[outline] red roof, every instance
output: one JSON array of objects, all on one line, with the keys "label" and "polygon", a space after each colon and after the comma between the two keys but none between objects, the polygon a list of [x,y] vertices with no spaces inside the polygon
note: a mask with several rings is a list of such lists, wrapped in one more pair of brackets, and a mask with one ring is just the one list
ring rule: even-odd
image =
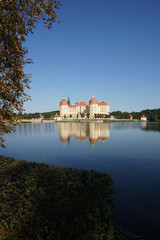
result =
[{"label": "red roof", "polygon": [[104,100],[103,102],[99,102],[98,105],[110,105],[108,104],[107,104]]},{"label": "red roof", "polygon": [[97,98],[96,100],[94,97],[90,99],[89,103],[92,104],[98,104]]},{"label": "red roof", "polygon": [[64,99],[62,99],[60,103],[60,105],[68,105],[67,101]]},{"label": "red roof", "polygon": [[73,105],[76,106],[80,106],[80,103],[77,102]]},{"label": "red roof", "polygon": [[[86,103],[88,102],[82,101],[79,103],[77,102],[73,105],[69,105],[68,104],[68,102],[64,99],[62,99],[60,103],[60,105],[68,105],[68,106],[69,107],[73,108],[72,107],[80,106],[84,106],[88,107],[89,105]],[[97,99],[96,99],[93,97],[92,97],[89,102],[89,104],[93,104],[104,105],[110,105],[107,103],[103,100],[103,101],[98,103]]]},{"label": "red roof", "polygon": [[82,106],[87,106],[88,105],[85,101],[81,101],[80,104]]},{"label": "red roof", "polygon": [[57,117],[61,117],[57,114],[56,114],[52,117],[56,118]]},{"label": "red roof", "polygon": [[146,118],[144,115],[140,118]]},{"label": "red roof", "polygon": [[40,114],[40,117],[43,118],[44,118],[44,116]]},{"label": "red roof", "polygon": [[75,107],[75,105],[69,105],[70,109],[71,108]]}]

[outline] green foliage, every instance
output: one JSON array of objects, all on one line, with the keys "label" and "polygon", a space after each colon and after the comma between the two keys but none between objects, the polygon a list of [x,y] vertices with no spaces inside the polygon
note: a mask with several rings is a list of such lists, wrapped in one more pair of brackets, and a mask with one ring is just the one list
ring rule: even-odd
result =
[{"label": "green foliage", "polygon": [[153,110],[147,109],[140,112],[147,117],[149,121],[155,122],[156,121],[160,121],[160,108],[158,109],[151,109]]},{"label": "green foliage", "polygon": [[61,112],[58,110],[49,112],[38,113],[40,112],[32,113],[27,113],[29,114],[25,113],[24,114],[20,113],[17,115],[19,118],[26,119],[39,118],[40,116],[40,114],[44,116],[45,119],[49,119],[50,118],[57,113],[58,114]]},{"label": "green foliage", "polygon": [[118,119],[129,119],[129,117],[130,113],[133,117],[133,119],[140,119],[142,115],[145,115],[146,116],[148,121],[160,121],[160,108],[158,109],[149,109],[143,110],[140,112],[133,112],[129,113],[127,112],[115,111],[110,114],[112,115]]},{"label": "green foliage", "polygon": [[0,235],[3,240],[17,239],[30,240],[30,239],[43,240],[62,240],[69,240],[73,239],[78,240],[101,240],[105,239],[112,240],[114,222],[113,199],[112,179],[106,174],[91,170],[91,171],[78,170],[73,168],[67,168],[50,166],[46,164],[41,164],[23,161],[19,161],[11,158],[0,156]]},{"label": "green foliage", "polygon": [[32,121],[22,121],[22,123],[27,124],[29,123],[32,124]]},{"label": "green foliage", "polygon": [[106,118],[107,119],[111,117],[108,113],[108,115],[106,114],[94,114],[94,116],[97,120],[98,117],[98,119],[103,118],[101,119]]},{"label": "green foliage", "polygon": [[104,119],[103,121],[104,123],[113,122],[139,122],[142,120],[138,120],[138,121],[134,119],[133,120],[127,119],[122,119],[118,120],[120,119],[115,120],[111,119]]},{"label": "green foliage", "polygon": [[127,112],[115,111],[110,114],[112,115],[118,119],[129,119],[130,117],[129,118],[130,113]]},{"label": "green foliage", "polygon": [[141,129],[144,131],[151,131],[160,132],[160,123],[159,122],[157,123],[152,124],[148,124],[143,128]]},{"label": "green foliage", "polygon": [[141,237],[143,236],[139,236],[131,232],[127,231],[126,231],[123,229],[120,228],[116,230],[115,229],[114,236],[113,240],[145,240]]},{"label": "green foliage", "polygon": [[24,71],[24,66],[27,64],[32,62],[31,59],[25,59],[28,51],[24,46],[24,42],[26,41],[26,37],[31,33],[33,33],[34,28],[36,28],[37,21],[42,21],[45,27],[49,29],[52,27],[53,23],[57,21],[57,15],[56,13],[60,6],[60,2],[55,0],[22,0],[24,1],[16,0],[0,0],[0,136],[0,145],[4,146],[3,144],[4,140],[1,136],[13,130],[12,125],[16,120],[14,112],[22,112],[24,102],[30,99],[26,92],[27,89],[30,89],[30,74],[26,74]]},{"label": "green foliage", "polygon": [[57,110],[55,111],[47,112],[43,112],[42,115],[46,118],[44,119],[48,119],[52,117],[53,115],[58,114],[59,116],[60,112],[61,111]]}]

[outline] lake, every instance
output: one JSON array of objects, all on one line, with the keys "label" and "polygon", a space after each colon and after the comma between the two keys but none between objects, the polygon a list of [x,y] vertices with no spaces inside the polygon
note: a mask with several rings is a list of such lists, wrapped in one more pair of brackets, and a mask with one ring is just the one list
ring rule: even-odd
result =
[{"label": "lake", "polygon": [[1,155],[12,156],[12,157],[29,161],[42,162],[53,164],[57,166],[63,166],[87,169],[93,169],[107,173],[112,177],[114,184],[113,186],[116,191],[115,197],[116,209],[116,217],[117,225],[125,229],[141,235],[147,240],[159,239],[160,215],[160,123],[132,122],[113,122],[109,123],[57,123],[35,124],[23,124],[15,127],[15,132],[5,135],[6,145],[6,149],[1,149]]}]

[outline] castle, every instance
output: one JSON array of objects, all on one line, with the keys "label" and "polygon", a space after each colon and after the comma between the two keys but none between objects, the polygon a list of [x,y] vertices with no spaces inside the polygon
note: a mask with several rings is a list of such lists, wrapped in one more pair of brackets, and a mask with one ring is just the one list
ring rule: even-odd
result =
[{"label": "castle", "polygon": [[74,105],[71,105],[69,101],[67,102],[64,96],[60,103],[60,117],[67,118],[103,118],[107,117],[110,113],[109,104],[104,101],[104,98],[102,102],[98,102],[96,98],[93,96],[90,100],[88,105],[85,101],[81,101],[79,104],[77,100]]}]

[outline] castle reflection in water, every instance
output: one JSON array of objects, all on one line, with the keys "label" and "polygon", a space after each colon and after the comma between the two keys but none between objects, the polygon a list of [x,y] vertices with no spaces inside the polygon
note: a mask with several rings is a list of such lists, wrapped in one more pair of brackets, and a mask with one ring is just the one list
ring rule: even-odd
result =
[{"label": "castle reflection in water", "polygon": [[44,136],[49,138],[49,135],[53,135],[57,136],[56,132],[57,133],[59,133],[59,137],[61,142],[65,145],[65,143],[70,141],[71,138],[75,138],[77,140],[85,141],[85,140],[90,142],[93,146],[99,141],[105,142],[109,137],[110,135],[110,131],[125,129],[129,128],[130,129],[137,129],[141,128],[142,130],[149,131],[160,131],[160,129],[159,125],[153,125],[153,128],[151,124],[145,122],[137,123],[130,122],[126,122],[100,123],[96,122],[88,123],[83,123],[65,122],[61,122],[61,123],[29,124],[22,124],[18,126],[15,127],[15,132],[10,135],[14,136],[12,135],[17,135],[26,137],[30,137],[33,141],[38,141],[34,138],[39,135],[41,135],[44,139]]},{"label": "castle reflection in water", "polygon": [[99,141],[105,141],[109,138],[110,132],[109,128],[109,124],[103,123],[80,123],[82,124],[76,123],[60,123],[59,125],[60,139],[63,144],[63,145],[72,138],[78,139],[82,141],[89,139],[89,141],[93,146]]}]

